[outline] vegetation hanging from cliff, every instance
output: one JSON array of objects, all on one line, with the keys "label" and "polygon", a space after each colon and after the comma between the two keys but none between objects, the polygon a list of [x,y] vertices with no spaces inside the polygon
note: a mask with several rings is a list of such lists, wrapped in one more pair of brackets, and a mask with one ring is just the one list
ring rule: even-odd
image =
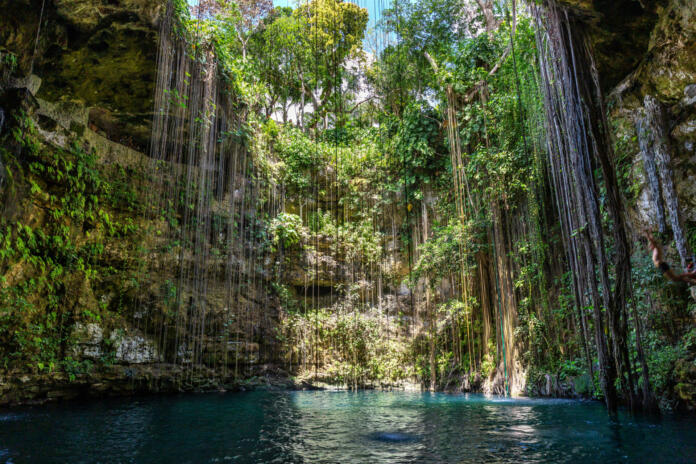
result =
[{"label": "vegetation hanging from cliff", "polygon": [[[268,0],[175,0],[161,14],[152,126],[122,112],[124,97],[113,108],[85,110],[80,102],[52,103],[61,82],[80,71],[63,69],[37,98],[25,71],[27,44],[1,53],[0,105],[14,106],[1,133],[4,209],[0,232],[0,333],[3,369],[78,372],[134,359],[171,364],[176,385],[223,385],[272,369],[307,380],[340,383],[353,387],[414,381],[430,389],[460,388],[502,393],[534,393],[547,373],[574,384],[578,392],[604,399],[612,410],[620,402],[651,407],[654,393],[690,398],[696,379],[690,364],[696,356],[685,291],[664,286],[634,237],[633,209],[643,189],[637,170],[645,169],[660,232],[673,235],[683,265],[696,233],[679,210],[663,104],[647,96],[637,118],[628,123],[610,120],[587,24],[554,2],[440,0],[376,2],[364,6],[337,0],[311,0],[290,8],[274,8]],[[144,148],[128,134],[136,119],[139,133],[150,132],[148,158],[111,143]],[[102,37],[63,56],[82,57],[109,45]],[[36,51],[61,38],[60,28],[45,27],[51,39],[33,38]],[[636,135],[613,139],[610,131],[638,124]],[[109,332],[84,350],[84,332]],[[130,109],[141,113],[151,102],[139,101]],[[54,61],[42,60],[36,68],[45,71]],[[46,22],[59,17],[50,4]],[[91,94],[85,104],[96,105],[101,99]],[[20,80],[27,89],[9,88]]]}]

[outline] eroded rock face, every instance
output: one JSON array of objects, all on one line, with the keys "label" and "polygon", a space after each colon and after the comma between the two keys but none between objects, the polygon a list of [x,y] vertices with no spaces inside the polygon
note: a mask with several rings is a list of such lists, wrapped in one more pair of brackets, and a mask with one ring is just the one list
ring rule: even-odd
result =
[{"label": "eroded rock face", "polygon": [[694,83],[696,75],[696,4],[692,0],[559,0],[558,3],[569,8],[571,16],[585,27],[595,50],[595,57],[603,91],[608,93],[631,74],[635,74],[632,81],[639,84],[643,93],[656,94],[659,100],[673,104],[681,99],[686,86]]},{"label": "eroded rock face", "polygon": [[85,323],[77,322],[73,328],[73,332],[71,336],[76,343],[73,349],[73,355],[79,359],[83,358],[92,359],[98,359],[103,355],[102,344],[104,337],[103,330],[101,326],[95,323]]},{"label": "eroded rock face", "polygon": [[164,3],[156,0],[119,0],[115,1],[103,0],[53,0],[56,9],[56,13],[77,29],[83,32],[88,32],[96,29],[99,25],[112,20],[116,17],[129,16],[144,24],[155,24],[161,13]]},{"label": "eroded rock face", "polygon": [[[670,136],[669,144],[674,180],[682,213],[686,222],[696,222],[696,203],[694,199],[696,174],[693,158],[696,154],[696,5],[692,0],[635,1],[621,0],[611,2],[596,0],[562,0],[558,2],[568,6],[576,24],[585,28],[594,46],[597,65],[604,92],[608,97],[608,105],[613,132],[618,169],[626,174],[624,181],[632,221],[638,230],[648,226],[657,227],[652,208],[638,139],[637,122],[645,116],[644,102],[647,95],[662,104],[666,114],[666,131]],[[616,42],[611,39],[623,37],[624,42]]]},{"label": "eroded rock face", "polygon": [[103,357],[113,357],[114,362],[122,364],[146,364],[162,362],[162,358],[154,343],[147,338],[143,333],[130,329],[122,329],[112,330],[107,336],[103,327],[96,323],[77,322],[74,326],[71,338],[74,342],[73,355],[76,359],[85,359],[98,360]]},{"label": "eroded rock face", "polygon": [[664,1],[656,0],[558,0],[559,4],[570,8],[573,17],[586,25],[592,44],[595,49],[597,65],[603,90],[607,92],[615,86],[642,61],[648,48],[652,31],[657,21],[660,6]]},{"label": "eroded rock face", "polygon": [[58,0],[45,2],[40,31],[38,26],[42,0],[9,0],[8,13],[0,16],[0,53],[13,53],[18,59],[17,74],[33,81],[30,91],[39,98],[53,104],[69,101],[77,101],[87,109],[97,109],[96,115],[101,117],[89,118],[93,128],[112,140],[140,150],[146,149],[152,111],[158,42],[158,22],[166,3],[157,0]]},{"label": "eroded rock face", "polygon": [[642,85],[642,92],[647,93],[654,92],[662,102],[672,104],[677,103],[684,97],[687,86],[696,83],[696,4],[691,0],[671,0],[667,5],[659,10],[659,19],[650,39],[648,54],[641,64],[637,78]]},{"label": "eroded rock face", "polygon": [[109,338],[114,347],[114,355],[117,362],[129,364],[136,364],[153,363],[161,361],[161,356],[152,342],[147,339],[141,334],[136,332],[114,331]]},{"label": "eroded rock face", "polygon": [[[690,222],[696,222],[696,168],[694,161],[696,142],[696,3],[689,0],[669,0],[653,8],[658,17],[650,36],[650,40],[639,64],[633,69],[629,69],[621,82],[609,94],[610,118],[613,124],[615,139],[617,143],[617,159],[632,162],[629,182],[633,183],[635,198],[633,202],[629,201],[633,221],[639,230],[646,226],[657,227],[651,206],[636,128],[637,121],[644,116],[644,101],[646,96],[654,97],[666,110],[666,130],[669,134],[670,157],[681,212],[688,228]],[[602,59],[601,49],[597,49],[598,61]]]},{"label": "eroded rock face", "polygon": [[589,374],[561,378],[557,375],[547,373],[539,375],[536,379],[530,379],[525,386],[524,394],[532,396],[537,396],[553,398],[591,398],[593,393],[592,381]]},{"label": "eroded rock face", "polygon": [[51,101],[59,101],[64,94],[70,94],[81,99],[88,106],[103,106],[114,111],[133,114],[150,112],[152,107],[153,86],[155,69],[155,47],[156,35],[154,31],[138,25],[128,24],[110,24],[109,26],[92,32],[82,41],[59,48],[52,47],[38,65],[36,72],[45,78],[39,96]]}]

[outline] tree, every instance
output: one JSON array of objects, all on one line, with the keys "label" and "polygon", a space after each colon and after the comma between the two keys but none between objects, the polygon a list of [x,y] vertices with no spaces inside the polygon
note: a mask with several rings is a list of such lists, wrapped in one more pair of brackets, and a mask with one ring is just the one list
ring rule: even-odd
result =
[{"label": "tree", "polygon": [[354,4],[337,0],[314,0],[294,10],[293,16],[304,28],[304,52],[301,57],[305,62],[295,68],[303,96],[311,99],[314,109],[314,126],[323,118],[326,126],[327,104],[333,99],[336,89],[342,85],[346,61],[350,58],[358,58],[362,53],[362,44],[368,20],[368,11]]},{"label": "tree", "polygon": [[259,71],[259,76],[266,85],[268,91],[265,108],[266,117],[270,117],[278,103],[282,104],[283,116],[283,123],[287,122],[288,116],[288,110],[291,103],[299,101],[301,96],[300,86],[295,67],[300,66],[305,59],[302,48],[302,29],[296,19],[292,17],[292,8],[277,8],[266,19],[266,25],[254,35],[250,45],[250,52],[253,56]]},{"label": "tree", "polygon": [[249,41],[252,35],[264,25],[264,20],[273,10],[272,0],[200,0],[191,7],[194,14],[197,18],[217,21],[233,32],[239,42],[243,60],[246,60]]},{"label": "tree", "polygon": [[263,19],[273,10],[273,5],[272,0],[236,0],[237,5],[240,15],[240,21],[238,21],[236,29],[238,38],[241,45],[243,59],[246,60],[248,42],[252,34],[257,30],[264,25]]},{"label": "tree", "polygon": [[476,0],[477,4],[478,4],[485,19],[485,23],[486,31],[489,34],[496,30],[501,23],[501,20],[496,17],[494,10],[494,0]]},{"label": "tree", "polygon": [[390,8],[384,11],[381,26],[397,41],[383,48],[380,58],[370,71],[370,77],[374,86],[383,94],[385,105],[398,115],[412,99],[424,101],[431,100],[433,92],[438,91],[439,85],[432,69],[425,57],[425,52],[439,63],[449,62],[454,50],[466,36],[471,18],[471,7],[465,0],[425,0],[417,2],[394,0]]}]

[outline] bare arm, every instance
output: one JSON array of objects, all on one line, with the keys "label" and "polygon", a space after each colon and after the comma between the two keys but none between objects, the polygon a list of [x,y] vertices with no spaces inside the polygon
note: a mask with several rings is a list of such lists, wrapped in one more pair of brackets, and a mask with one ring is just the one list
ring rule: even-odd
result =
[{"label": "bare arm", "polygon": [[674,282],[684,282],[690,285],[696,285],[696,271],[687,270],[687,273],[677,274],[667,265],[665,270],[661,267],[665,264],[663,258],[662,251],[660,246],[650,232],[646,231],[645,235],[648,240],[648,246],[652,254],[652,260],[656,268],[663,270],[663,276],[668,279]]},{"label": "bare arm", "polygon": [[648,241],[648,246],[652,253],[652,259],[655,267],[659,267],[660,263],[663,262],[662,252],[661,248],[650,232],[646,232],[645,234]]},{"label": "bare arm", "polygon": [[[670,270],[665,274],[672,280],[676,282],[681,281],[686,283],[692,285],[696,284],[696,278],[693,273],[689,273],[689,272],[677,275],[676,275]],[[668,275],[671,274],[671,276]]]}]

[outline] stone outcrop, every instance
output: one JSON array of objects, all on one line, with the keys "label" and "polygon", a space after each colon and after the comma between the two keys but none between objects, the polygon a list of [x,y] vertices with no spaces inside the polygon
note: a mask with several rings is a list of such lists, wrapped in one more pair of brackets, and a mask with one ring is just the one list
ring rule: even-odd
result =
[{"label": "stone outcrop", "polygon": [[651,34],[657,22],[664,0],[614,0],[610,1],[594,0],[560,0],[556,2],[571,9],[571,18],[580,22],[588,29],[595,52],[595,56],[602,86],[605,92],[611,90],[645,58],[651,39]]},{"label": "stone outcrop", "polygon": [[589,375],[587,374],[562,378],[558,375],[546,373],[539,376],[526,384],[525,394],[529,396],[553,398],[590,398],[593,393],[592,381]]},{"label": "stone outcrop", "polygon": [[[78,100],[88,111],[88,124],[114,141],[144,151],[147,147],[152,110],[158,38],[158,22],[165,4],[157,0],[86,0],[74,1],[10,0],[0,22],[0,54],[12,53],[17,59],[18,75],[32,79],[41,78],[41,85],[29,87],[30,91],[40,99],[59,105]],[[42,4],[44,12],[40,31],[38,25]]]},{"label": "stone outcrop", "polygon": [[[40,153],[70,157],[74,143],[86,153],[94,152],[98,175],[109,184],[94,193],[111,224],[128,224],[129,232],[109,236],[83,222],[64,219],[69,239],[79,247],[100,243],[103,249],[90,263],[96,274],[90,276],[67,265],[57,277],[62,294],[59,326],[68,333],[55,335],[57,353],[53,361],[27,362],[21,370],[0,368],[0,404],[50,400],[85,395],[122,394],[144,391],[170,391],[231,388],[245,376],[261,372],[272,377],[277,376],[261,368],[261,362],[273,359],[274,336],[257,322],[262,318],[272,324],[273,316],[265,312],[271,298],[250,290],[233,303],[254,316],[238,322],[226,351],[220,351],[220,337],[205,333],[195,349],[208,364],[218,366],[225,362],[233,362],[234,381],[200,367],[186,374],[186,383],[182,385],[182,372],[191,366],[189,349],[179,353],[163,352],[161,336],[157,331],[168,310],[165,301],[180,267],[190,265],[191,255],[158,251],[169,246],[162,231],[169,227],[158,213],[151,218],[144,213],[160,192],[153,191],[147,151],[153,110],[160,20],[166,2],[151,0],[10,0],[4,15],[0,17],[0,106],[3,116],[3,150],[14,143],[7,128],[17,128],[19,115],[33,121]],[[4,218],[40,230],[48,230],[56,204],[47,193],[34,195],[23,184],[29,170],[23,167],[8,189],[0,189]],[[223,275],[226,267],[218,261],[212,263],[206,298],[209,328],[221,327],[230,309]],[[32,277],[30,267],[18,261],[3,271],[2,288]],[[37,176],[33,180],[59,199],[67,185],[55,186]],[[246,269],[254,276],[240,275],[240,281],[262,282],[268,277],[257,269]],[[35,294],[29,302],[37,308],[47,308],[46,294]],[[184,300],[191,291],[185,287],[177,290]],[[244,375],[236,375],[236,363],[246,368]],[[149,259],[145,252],[158,253],[159,259]],[[38,26],[42,6],[43,12],[40,32]],[[160,268],[148,268],[155,261]]]},{"label": "stone outcrop", "polygon": [[[665,252],[669,262],[679,266],[694,250],[688,250],[696,225],[696,5],[692,0],[618,0],[609,2],[597,0],[558,0],[568,7],[575,25],[585,29],[592,44],[611,126],[619,184],[626,198],[627,212],[637,249],[633,260],[640,260],[644,253],[639,241],[644,229],[665,229],[659,222],[666,223]],[[668,403],[692,408],[694,404],[691,391],[696,391],[694,380],[688,369],[676,369],[681,375],[678,386],[667,386],[662,399]],[[667,170],[674,186],[674,195],[668,191],[672,187],[660,177],[664,172],[651,173],[644,156],[646,148],[655,148],[656,142],[668,158]],[[677,340],[692,328],[688,312],[684,309],[682,326],[670,336]],[[531,385],[532,390],[544,393],[556,390],[553,386]],[[687,365],[693,362],[694,353],[687,353],[676,365]],[[664,207],[663,220],[655,201],[656,191]],[[677,233],[674,229],[679,222],[682,231]],[[659,121],[653,120],[657,111]],[[679,217],[673,218],[675,208]],[[680,256],[673,251],[680,248]],[[658,177],[661,185],[656,189]]]},{"label": "stone outcrop", "polygon": [[[696,151],[696,4],[687,0],[672,0],[658,3],[644,10],[644,16],[655,17],[654,26],[647,35],[649,41],[634,44],[640,60],[636,65],[622,70],[623,75],[613,88],[607,88],[611,121],[614,125],[614,136],[617,143],[617,159],[631,163],[630,181],[637,190],[631,213],[635,227],[639,230],[647,225],[657,227],[653,209],[648,202],[650,197],[641,155],[637,122],[645,113],[644,102],[647,96],[656,100],[663,108],[666,115],[665,128],[670,139],[671,163],[683,221],[696,222],[696,211],[695,188],[696,172],[693,161]],[[598,48],[596,52],[601,64],[602,49]],[[613,52],[606,55],[607,60],[619,54]]]}]

